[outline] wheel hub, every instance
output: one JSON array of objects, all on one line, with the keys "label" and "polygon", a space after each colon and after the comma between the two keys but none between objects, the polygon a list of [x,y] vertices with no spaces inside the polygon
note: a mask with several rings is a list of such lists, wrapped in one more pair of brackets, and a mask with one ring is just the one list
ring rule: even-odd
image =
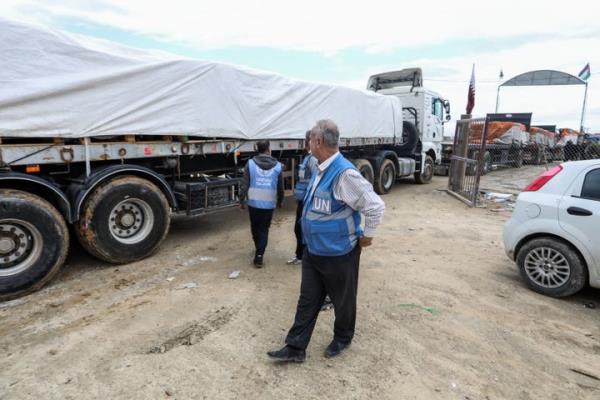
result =
[{"label": "wheel hub", "polygon": [[6,237],[0,239],[0,254],[5,255],[3,254],[8,254],[12,252],[16,246],[16,245],[15,241],[11,238],[6,238]]},{"label": "wheel hub", "polygon": [[116,206],[112,211],[110,220],[111,226],[111,231],[116,237],[127,238],[136,235],[140,230],[142,223],[142,212],[139,206],[132,202],[125,201]]},{"label": "wheel hub", "polygon": [[34,263],[36,258],[41,252],[42,244],[43,240],[40,233],[33,225],[28,222],[19,220],[4,220],[0,222],[0,276],[6,276],[19,273],[28,268]]},{"label": "wheel hub", "polygon": [[109,229],[112,236],[120,242],[126,244],[132,244],[137,243],[144,239],[150,233],[153,223],[153,213],[151,208],[144,200],[131,198],[122,201],[115,206],[110,213],[109,220]]},{"label": "wheel hub", "polygon": [[527,255],[525,259],[525,271],[529,279],[541,286],[547,288],[556,288],[565,284],[568,280],[570,276],[570,267],[566,258],[559,252],[552,248],[548,248],[544,247],[531,250]]}]

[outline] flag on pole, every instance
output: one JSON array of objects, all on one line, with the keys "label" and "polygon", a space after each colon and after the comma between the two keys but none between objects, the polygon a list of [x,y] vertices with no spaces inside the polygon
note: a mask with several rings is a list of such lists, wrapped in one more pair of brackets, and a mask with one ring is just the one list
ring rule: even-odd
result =
[{"label": "flag on pole", "polygon": [[588,62],[578,75],[579,78],[585,81],[587,81],[589,78],[591,74],[590,65]]},{"label": "flag on pole", "polygon": [[473,64],[471,77],[470,80],[468,92],[468,97],[466,109],[466,114],[471,114],[475,104],[475,79],[474,64]]}]

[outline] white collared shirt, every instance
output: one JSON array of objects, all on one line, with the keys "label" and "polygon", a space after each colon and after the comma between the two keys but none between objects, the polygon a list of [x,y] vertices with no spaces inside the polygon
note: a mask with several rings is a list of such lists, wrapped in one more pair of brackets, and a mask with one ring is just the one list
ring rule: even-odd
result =
[{"label": "white collared shirt", "polygon": [[[355,169],[346,169],[340,176],[333,188],[333,195],[336,200],[343,202],[353,209],[360,212],[364,217],[364,236],[369,237],[373,237],[376,229],[382,219],[385,208],[385,204],[381,198],[375,193],[371,184]],[[333,161],[340,153],[338,151],[317,166],[317,175],[313,184],[310,189],[310,196],[312,196],[322,177],[327,168],[331,165]]]}]

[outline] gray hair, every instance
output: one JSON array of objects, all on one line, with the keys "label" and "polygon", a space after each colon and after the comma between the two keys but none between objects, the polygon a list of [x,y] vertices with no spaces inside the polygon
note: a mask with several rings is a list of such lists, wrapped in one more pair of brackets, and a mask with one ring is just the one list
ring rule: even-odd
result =
[{"label": "gray hair", "polygon": [[336,124],[331,120],[327,119],[323,119],[318,121],[316,125],[313,129],[317,134],[323,138],[323,140],[327,147],[336,148],[339,146],[339,136],[340,138],[339,130]]}]

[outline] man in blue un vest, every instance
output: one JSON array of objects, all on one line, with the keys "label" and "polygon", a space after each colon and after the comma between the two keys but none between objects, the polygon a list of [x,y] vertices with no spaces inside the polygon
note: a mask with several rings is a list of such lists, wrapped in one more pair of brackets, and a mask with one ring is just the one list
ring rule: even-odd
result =
[{"label": "man in blue un vest", "polygon": [[[294,323],[285,340],[286,344],[282,349],[268,352],[269,357],[277,360],[301,362],[305,361],[305,352],[311,337],[323,300],[328,292],[334,305],[335,319],[333,339],[324,352],[326,357],[335,357],[348,348],[354,336],[356,316],[356,300],[361,249],[371,245],[376,228],[382,220],[385,205],[380,197],[374,192],[371,184],[365,180],[352,164],[339,153],[339,129],[332,120],[320,120],[310,133],[310,150],[318,162],[317,174],[312,177],[306,192],[302,217],[302,233],[306,245],[302,260],[302,279],[299,298]],[[361,214],[365,216],[364,231],[361,225]]]},{"label": "man in blue un vest", "polygon": [[246,165],[244,171],[244,178],[240,187],[240,208],[245,209],[247,204],[250,218],[252,235],[255,247],[254,265],[258,268],[262,268],[264,254],[268,240],[268,235],[274,209],[282,206],[284,195],[282,172],[282,164],[271,156],[270,145],[268,141],[259,141],[256,145],[259,154],[251,159]]},{"label": "man in blue un vest", "polygon": [[311,131],[307,131],[305,139],[305,154],[298,171],[298,179],[295,185],[294,194],[297,204],[296,216],[294,228],[297,243],[295,255],[287,261],[287,264],[297,265],[302,263],[302,259],[304,248],[301,225],[301,220],[304,202],[304,198],[306,194],[306,190],[310,181],[312,176],[316,174],[317,164],[317,159],[311,155],[309,146],[310,134]]}]

